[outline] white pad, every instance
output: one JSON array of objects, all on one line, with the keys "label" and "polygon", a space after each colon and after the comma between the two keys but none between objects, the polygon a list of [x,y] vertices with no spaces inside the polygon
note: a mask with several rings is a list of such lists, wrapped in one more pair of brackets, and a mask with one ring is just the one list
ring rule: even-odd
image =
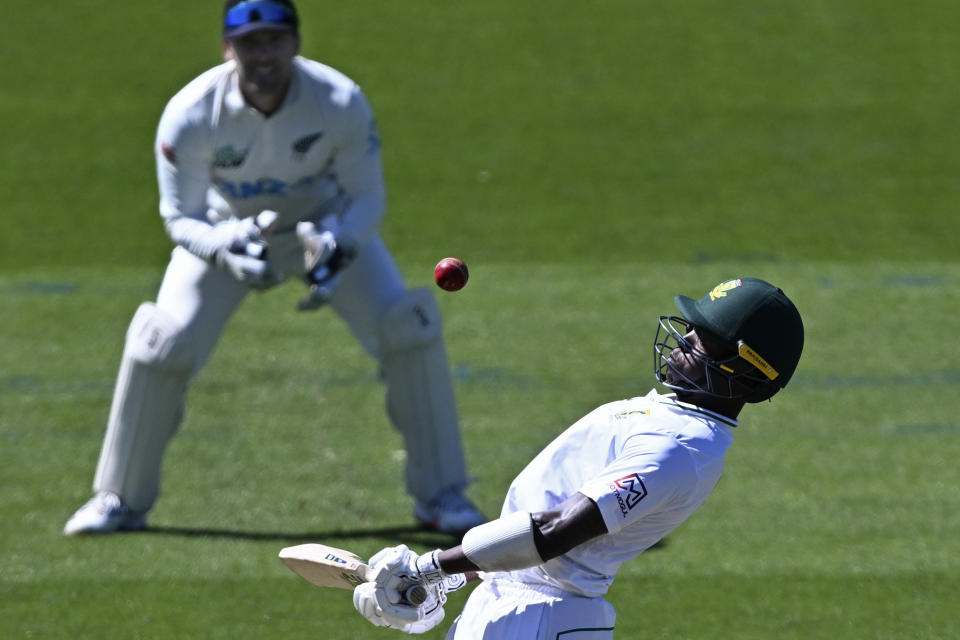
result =
[{"label": "white pad", "polygon": [[128,330],[105,437],[93,485],[94,491],[111,491],[119,495],[135,513],[144,513],[150,509],[159,493],[161,463],[166,446],[175,433],[183,417],[187,384],[192,370],[183,346],[185,341],[179,324],[152,303],[143,303],[136,312]]},{"label": "white pad", "polygon": [[406,292],[381,318],[379,329],[381,349],[380,361],[387,388],[387,410],[393,424],[403,435],[407,451],[406,480],[408,491],[420,501],[430,501],[440,490],[450,487],[464,487],[468,482],[459,429],[453,385],[443,341],[440,311],[432,294],[427,288],[417,288]]}]

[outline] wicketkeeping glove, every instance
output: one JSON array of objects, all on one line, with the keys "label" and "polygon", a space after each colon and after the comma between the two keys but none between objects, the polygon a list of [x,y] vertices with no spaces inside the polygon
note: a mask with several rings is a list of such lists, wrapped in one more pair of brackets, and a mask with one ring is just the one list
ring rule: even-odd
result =
[{"label": "wicketkeeping glove", "polygon": [[219,266],[228,270],[235,279],[251,288],[261,290],[270,288],[282,281],[282,277],[274,271],[270,262],[266,259],[254,257],[241,250],[234,251],[226,250],[219,250],[216,255],[216,262]]},{"label": "wicketkeeping glove", "polygon": [[337,248],[337,241],[335,236],[330,230],[319,231],[313,221],[302,221],[297,224],[296,233],[303,247],[305,273],[309,273],[319,267],[327,263],[333,255]]},{"label": "wicketkeeping glove", "polygon": [[336,237],[331,231],[319,231],[313,222],[306,221],[298,223],[296,231],[304,250],[305,279],[310,289],[310,294],[297,305],[300,310],[311,310],[319,308],[329,301],[335,288],[339,283],[343,271],[353,260],[356,254],[355,248],[343,239]]},{"label": "wicketkeeping glove", "polygon": [[225,269],[238,281],[254,289],[266,289],[279,283],[283,279],[273,268],[268,258],[265,244],[262,239],[261,231],[254,218],[228,219],[213,226],[212,237],[220,237],[219,244],[213,255],[214,262],[220,267]]}]

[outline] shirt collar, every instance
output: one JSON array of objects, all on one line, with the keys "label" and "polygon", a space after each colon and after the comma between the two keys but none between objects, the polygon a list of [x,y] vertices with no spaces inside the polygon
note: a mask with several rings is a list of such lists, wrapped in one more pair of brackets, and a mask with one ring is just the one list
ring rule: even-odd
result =
[{"label": "shirt collar", "polygon": [[658,394],[654,391],[651,391],[651,395],[655,395],[654,399],[660,404],[677,408],[686,412],[690,412],[700,414],[729,426],[735,428],[739,425],[739,421],[710,410],[677,400],[675,394]]},{"label": "shirt collar", "polygon": [[[232,60],[233,66],[229,74],[229,83],[224,96],[224,104],[231,114],[236,114],[247,110],[258,113],[256,109],[246,103],[239,86],[239,76],[236,67],[236,62]],[[300,68],[295,58],[290,85],[282,103],[278,111],[282,110],[286,105],[295,102],[299,96],[300,86]]]}]

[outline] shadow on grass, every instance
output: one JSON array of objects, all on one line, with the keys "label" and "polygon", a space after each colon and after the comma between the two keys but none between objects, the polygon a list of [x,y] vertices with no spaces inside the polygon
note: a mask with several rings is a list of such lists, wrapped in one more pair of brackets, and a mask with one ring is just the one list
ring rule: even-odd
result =
[{"label": "shadow on grass", "polygon": [[413,543],[426,546],[447,547],[460,543],[459,537],[421,528],[414,525],[408,526],[386,527],[368,529],[336,530],[305,532],[259,531],[248,531],[197,527],[151,526],[141,530],[127,533],[129,535],[164,535],[182,537],[200,537],[258,541],[272,541],[284,543],[295,543],[318,542],[327,543],[341,539],[381,538],[402,543]]},{"label": "shadow on grass", "polygon": [[[259,541],[271,541],[283,543],[300,543],[315,542],[326,543],[340,539],[382,538],[406,544],[411,543],[429,547],[446,548],[460,544],[460,537],[412,526],[387,527],[371,529],[323,531],[295,533],[291,532],[247,531],[194,527],[150,526],[137,531],[123,532],[129,535],[165,535],[183,537],[201,537]],[[664,549],[668,544],[665,537],[649,548],[647,552]]]}]

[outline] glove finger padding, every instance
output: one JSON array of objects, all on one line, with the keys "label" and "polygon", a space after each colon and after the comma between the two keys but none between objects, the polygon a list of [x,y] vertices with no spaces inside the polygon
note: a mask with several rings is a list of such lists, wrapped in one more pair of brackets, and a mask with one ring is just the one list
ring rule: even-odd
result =
[{"label": "glove finger padding", "polygon": [[367,587],[355,589],[355,607],[369,620],[379,626],[385,626],[397,629],[409,634],[418,634],[426,632],[441,623],[445,616],[444,605],[446,601],[445,594],[439,584],[427,586],[427,599],[419,606],[401,603],[391,603],[386,597],[384,589],[369,581]]},{"label": "glove finger padding", "polygon": [[[445,612],[443,605],[445,602],[445,596],[437,584],[428,588],[429,594],[426,602],[419,608],[422,612],[422,617],[415,622],[410,623],[406,625],[401,630],[409,634],[421,634],[432,629],[441,623],[445,617]],[[427,608],[431,602],[435,602],[432,608]]]},{"label": "glove finger padding", "polygon": [[402,602],[404,593],[408,587],[421,582],[421,577],[416,567],[416,562],[419,555],[408,549],[404,544],[390,549],[387,553],[379,553],[371,559],[371,568],[373,572],[373,580],[383,591],[385,601],[396,606]]},{"label": "glove finger padding", "polygon": [[[411,622],[421,619],[420,610],[426,603],[426,602],[418,606],[407,602],[402,602],[402,592],[397,589],[389,589],[379,586],[377,586],[374,592],[375,599],[384,616],[391,620],[406,622]],[[412,585],[412,582],[407,582],[406,586]],[[430,597],[428,592],[427,600],[429,601]]]},{"label": "glove finger padding", "polygon": [[406,545],[402,544],[394,547],[385,547],[371,557],[367,563],[371,570],[375,575],[384,566],[397,566],[402,559],[403,555],[409,552],[409,548]]},{"label": "glove finger padding", "polygon": [[376,626],[389,626],[387,622],[381,614],[382,612],[378,606],[376,600],[374,593],[376,589],[375,583],[367,582],[359,585],[354,589],[353,598],[353,603],[355,608],[363,617]]},{"label": "glove finger padding", "polygon": [[[383,591],[372,582],[367,582],[357,586],[354,590],[353,601],[355,609],[366,619],[376,626],[382,626],[401,630],[408,633],[422,633],[442,621],[444,614],[442,606],[436,594],[428,594],[427,601],[422,605],[418,607],[411,605],[389,605],[390,609],[385,610],[378,604],[377,592]],[[412,617],[399,617],[393,613],[393,609],[398,606],[403,606],[413,613]],[[414,627],[421,630],[413,631]]]},{"label": "glove finger padding", "polygon": [[441,623],[445,616],[445,611],[443,606],[447,600],[443,589],[440,584],[427,586],[427,598],[418,608],[418,614],[419,618],[416,622],[410,623],[404,631],[407,633],[418,634],[429,630]]}]

